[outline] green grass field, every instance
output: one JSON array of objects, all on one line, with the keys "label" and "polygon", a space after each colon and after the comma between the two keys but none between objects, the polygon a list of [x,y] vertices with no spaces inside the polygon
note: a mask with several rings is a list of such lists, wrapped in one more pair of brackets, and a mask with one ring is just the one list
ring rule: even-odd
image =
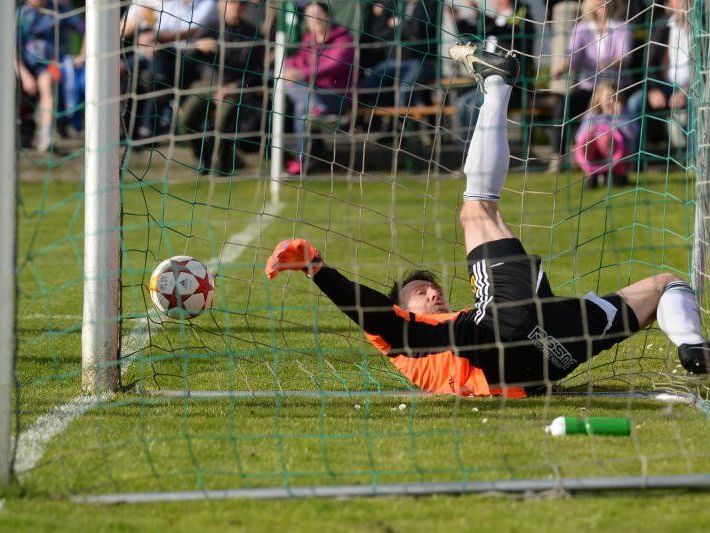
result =
[{"label": "green grass field", "polygon": [[[302,274],[284,275],[269,283],[262,267],[275,242],[294,235],[311,238],[331,265],[381,290],[409,268],[425,265],[438,273],[454,307],[468,306],[471,299],[457,214],[462,182],[449,176],[367,176],[366,180],[346,181],[337,175],[283,183],[280,206],[271,205],[266,184],[251,180],[210,182],[161,159],[157,151],[143,171],[133,166],[124,183],[123,326],[124,384],[127,390],[102,401],[49,441],[42,456],[8,494],[0,518],[2,528],[40,529],[89,527],[108,530],[227,527],[237,529],[424,530],[466,527],[480,530],[647,529],[650,523],[667,530],[697,529],[710,521],[697,513],[710,503],[709,495],[677,492],[594,495],[569,498],[448,497],[268,502],[236,501],[93,508],[66,500],[76,494],[433,481],[470,481],[588,476],[691,474],[710,472],[710,420],[693,407],[638,399],[554,396],[517,401],[410,396],[395,398],[377,394],[381,391],[411,391],[405,380],[363,340],[361,334]],[[693,229],[693,183],[685,174],[660,172],[641,173],[634,188],[586,191],[578,174],[516,173],[509,178],[502,205],[511,226],[531,252],[542,256],[554,288],[561,294],[604,293],[661,270],[687,274]],[[38,179],[21,183],[17,382],[18,431],[26,431],[43,415],[81,395],[80,349],[83,278],[83,191],[79,180]],[[565,389],[630,391],[647,390],[707,392],[707,382],[681,376],[670,344],[654,328],[601,355],[562,384]],[[158,261],[183,252],[201,259],[222,258],[215,270],[217,289],[213,311],[191,322],[165,321],[153,313],[145,285]],[[552,439],[542,428],[558,415],[629,416],[633,427],[631,438],[587,437]],[[164,390],[219,391],[322,391],[315,397],[169,399],[154,395]],[[353,397],[328,396],[328,391],[353,392]]]}]

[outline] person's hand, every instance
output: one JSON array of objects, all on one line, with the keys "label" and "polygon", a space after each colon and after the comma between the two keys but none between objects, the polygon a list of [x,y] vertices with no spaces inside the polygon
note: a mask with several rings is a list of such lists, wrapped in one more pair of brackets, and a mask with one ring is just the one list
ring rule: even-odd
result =
[{"label": "person's hand", "polygon": [[194,45],[197,50],[205,54],[211,54],[217,52],[217,41],[212,38],[202,38],[195,41]]},{"label": "person's hand", "polygon": [[219,100],[223,100],[229,96],[236,94],[238,91],[238,87],[236,83],[230,83],[220,87],[215,91],[213,95],[213,99]]},{"label": "person's hand", "polygon": [[22,68],[20,71],[20,81],[22,86],[22,90],[26,93],[31,96],[36,96],[38,89],[36,80],[32,74],[26,69]]},{"label": "person's hand", "polygon": [[553,70],[550,76],[554,79],[558,79],[562,78],[565,73],[567,72],[568,66],[567,64],[563,64],[558,67],[558,68]]},{"label": "person's hand", "polygon": [[273,279],[281,272],[286,270],[303,271],[310,277],[319,271],[323,264],[320,252],[307,240],[299,238],[300,239],[287,239],[277,244],[273,252],[267,261],[265,268],[265,273],[269,279]]},{"label": "person's hand", "polygon": [[213,99],[216,100],[222,100],[231,93],[223,88],[225,87],[219,87],[213,94]]},{"label": "person's hand", "polygon": [[302,71],[296,68],[291,67],[287,67],[284,72],[283,78],[288,81],[300,81],[304,79]]},{"label": "person's hand", "polygon": [[80,54],[74,57],[73,58],[73,65],[78,68],[85,64],[86,58],[84,54]]},{"label": "person's hand", "polygon": [[149,31],[145,32],[139,33],[136,39],[136,43],[139,48],[139,52],[144,56],[148,58],[152,58],[154,54],[154,49],[157,43],[157,33],[154,31]]},{"label": "person's hand", "polygon": [[668,107],[672,109],[681,109],[686,107],[687,100],[685,94],[680,90],[675,90],[671,95],[668,102]]},{"label": "person's hand", "polygon": [[651,108],[656,110],[661,109],[666,107],[666,98],[663,92],[659,89],[653,88],[648,93],[648,103]]}]

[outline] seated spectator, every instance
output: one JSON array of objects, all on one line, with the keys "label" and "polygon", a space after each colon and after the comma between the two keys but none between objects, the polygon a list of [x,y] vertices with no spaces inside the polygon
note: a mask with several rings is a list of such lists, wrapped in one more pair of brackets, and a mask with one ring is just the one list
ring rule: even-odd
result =
[{"label": "seated spectator", "polygon": [[[529,12],[527,4],[520,0],[489,0],[487,9],[481,16],[475,2],[470,2],[468,7],[457,9],[457,28],[460,34],[475,34],[483,37],[483,45],[488,52],[511,51],[518,55],[521,70],[520,77],[511,94],[510,105],[517,108],[521,105],[524,89],[532,64],[527,57],[531,54],[534,35],[528,24]],[[480,106],[483,100],[483,95],[478,87],[474,87],[459,95],[456,101],[459,123],[465,130],[463,139],[471,139],[471,133],[475,127]]]},{"label": "seated spectator", "polygon": [[619,86],[625,86],[629,81],[627,65],[632,45],[632,35],[630,29],[620,18],[626,13],[626,4],[618,0],[583,0],[583,19],[576,24],[572,32],[568,49],[568,56],[552,74],[553,78],[560,78],[569,74],[566,93],[558,98],[553,113],[553,149],[557,155],[551,160],[550,171],[559,171],[562,156],[566,150],[567,142],[566,138],[574,121],[580,116],[589,105],[594,85],[600,80],[611,80]]},{"label": "seated spectator", "polygon": [[[153,79],[151,70],[154,48],[154,31],[162,5],[162,0],[131,0],[131,4],[123,14],[120,24],[120,31],[123,52],[121,57],[122,79],[122,89],[132,93],[126,113],[135,115],[135,121],[129,120],[124,121],[128,127],[135,128],[129,134],[136,138],[146,138],[152,135],[154,129],[151,125],[156,111],[156,100],[152,98],[139,98],[139,96],[150,93],[153,89]],[[142,34],[149,34],[145,41],[149,45],[140,46]]]},{"label": "seated spectator", "polygon": [[[397,0],[372,2],[370,9],[367,34],[373,43],[380,43],[379,47],[368,47],[365,57],[364,72],[359,83],[359,88],[363,89],[363,101],[376,106],[391,105],[396,102],[381,99],[385,95],[389,96],[391,92],[378,90],[382,88],[392,88],[398,81],[398,88],[395,93],[398,105],[405,106],[411,103],[416,85],[431,80],[435,75],[435,61],[438,54],[438,9],[437,2],[433,0],[405,0],[402,7]],[[376,63],[369,58],[378,58]]]},{"label": "seated spectator", "polygon": [[[156,6],[157,10],[151,8],[151,4],[141,0],[134,0],[135,7],[153,11],[153,15],[147,17],[143,14],[137,27],[128,26],[127,30],[137,31],[135,38],[139,50],[142,55],[152,60],[152,83],[155,90],[177,87],[179,89],[185,89],[201,77],[202,63],[184,58],[184,52],[189,44],[211,30],[215,30],[218,17],[216,0],[163,0]],[[143,136],[154,136],[161,129],[169,127],[171,120],[171,109],[168,105],[173,98],[171,94],[154,99],[153,106],[162,121],[161,125],[151,127]],[[149,27],[149,22],[153,20],[153,27]]]},{"label": "seated spectator", "polygon": [[[199,163],[200,172],[206,173],[210,170],[216,136],[216,171],[223,174],[231,174],[243,165],[235,149],[236,141],[229,133],[238,133],[245,127],[259,127],[259,121],[254,122],[250,117],[259,116],[255,112],[261,108],[261,98],[252,92],[242,90],[261,86],[263,82],[264,62],[264,51],[263,40],[255,26],[243,18],[248,3],[243,0],[220,0],[219,5],[220,16],[224,19],[223,33],[217,38],[212,36],[199,39],[194,43],[195,51],[190,57],[214,66],[208,81],[212,95],[193,94],[186,97],[179,113],[181,126],[192,133],[203,133],[202,137],[191,141],[193,152]],[[214,134],[209,133],[213,128]]]},{"label": "seated spectator", "polygon": [[[648,67],[647,80],[643,87],[630,96],[628,102],[629,112],[635,117],[641,117],[643,113],[649,114],[646,129],[650,135],[657,128],[650,126],[657,124],[661,129],[666,122],[665,118],[658,118],[656,114],[666,111],[672,111],[671,120],[671,134],[680,120],[680,131],[687,127],[687,97],[690,80],[690,67],[689,52],[690,44],[687,17],[687,0],[668,0],[665,10],[655,9],[652,15],[659,15],[652,19],[647,62]],[[682,146],[685,139],[670,135],[675,146]]]},{"label": "seated spectator", "polygon": [[[39,128],[35,147],[38,152],[45,152],[52,147],[52,124],[55,107],[54,87],[61,79],[61,73],[58,64],[66,55],[68,33],[73,30],[80,35],[84,35],[84,21],[78,16],[63,16],[68,10],[64,5],[54,0],[26,0],[18,11],[18,57],[16,65],[22,91],[28,96],[38,98],[38,116]],[[71,60],[83,64],[83,47],[81,54]]]},{"label": "seated spectator", "polygon": [[628,156],[633,153],[638,138],[638,124],[623,106],[623,93],[617,92],[614,85],[607,81],[601,81],[596,86],[589,109],[575,136],[575,157],[586,176],[588,187],[593,188],[605,184],[607,175],[611,174],[613,184],[619,186],[628,185]]},{"label": "seated spectator", "polygon": [[296,53],[289,57],[285,63],[286,95],[293,107],[294,121],[294,128],[297,138],[297,157],[287,161],[287,172],[291,175],[298,175],[306,170],[307,120],[310,115],[341,114],[344,108],[352,82],[354,53],[353,38],[347,29],[332,22],[330,9],[325,2],[312,2],[305,7],[304,13],[307,30]]}]

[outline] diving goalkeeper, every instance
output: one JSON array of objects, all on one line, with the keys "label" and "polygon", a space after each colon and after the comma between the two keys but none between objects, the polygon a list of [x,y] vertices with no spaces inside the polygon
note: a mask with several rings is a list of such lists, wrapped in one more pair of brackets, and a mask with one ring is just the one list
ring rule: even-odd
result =
[{"label": "diving goalkeeper", "polygon": [[682,366],[692,373],[707,373],[710,366],[710,345],[702,338],[699,307],[689,284],[671,273],[655,275],[602,297],[591,292],[582,297],[555,297],[538,256],[529,255],[505,223],[497,205],[508,170],[509,158],[506,119],[511,86],[519,71],[515,57],[488,53],[471,44],[457,44],[450,49],[451,57],[482,83],[485,95],[464,166],[466,184],[460,218],[463,229],[470,277],[475,297],[473,307],[452,312],[434,275],[422,270],[396,283],[388,296],[350,280],[325,264],[318,250],[302,238],[278,243],[265,268],[269,279],[284,270],[303,270],[332,302],[363,329],[368,340],[415,385],[428,392],[483,396],[499,393],[513,398],[544,390],[600,352],[611,347],[655,321],[677,347]]}]

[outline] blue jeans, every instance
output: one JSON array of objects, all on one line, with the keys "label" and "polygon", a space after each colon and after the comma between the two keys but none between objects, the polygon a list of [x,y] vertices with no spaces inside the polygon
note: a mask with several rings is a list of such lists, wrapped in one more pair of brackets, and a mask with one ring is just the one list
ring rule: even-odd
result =
[{"label": "blue jeans", "polygon": [[[359,87],[363,89],[392,88],[397,77],[399,78],[399,105],[404,106],[410,102],[410,96],[413,92],[417,84],[433,78],[434,72],[430,63],[426,60],[412,59],[405,59],[399,63],[391,58],[379,63],[360,80]],[[375,96],[364,94],[365,101],[372,101],[374,105],[385,105],[380,100],[380,92]]]},{"label": "blue jeans", "polygon": [[317,108],[323,113],[341,115],[346,99],[346,95],[329,92],[322,92],[326,90],[316,88],[317,93],[312,89],[310,85],[299,82],[288,82],[286,85],[286,95],[293,106],[293,126],[297,139],[297,153],[302,160],[305,156],[307,143],[307,121],[312,110]]}]

